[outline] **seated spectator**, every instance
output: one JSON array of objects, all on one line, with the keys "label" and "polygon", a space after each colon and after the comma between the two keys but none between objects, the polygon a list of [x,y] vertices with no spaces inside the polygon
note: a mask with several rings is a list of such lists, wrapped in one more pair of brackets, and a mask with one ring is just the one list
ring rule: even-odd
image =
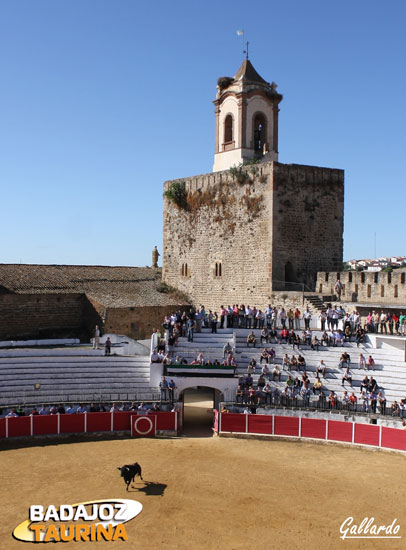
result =
[{"label": "seated spectator", "polygon": [[382,391],[379,391],[377,396],[378,406],[379,412],[382,414],[386,414],[386,399],[384,396]]},{"label": "seated spectator", "polygon": [[347,325],[344,332],[344,341],[349,342],[351,341],[352,333],[351,329],[349,325]]},{"label": "seated spectator", "polygon": [[370,377],[368,381],[367,391],[370,392],[376,392],[377,390],[377,383],[375,379],[371,376]]},{"label": "seated spectator", "polygon": [[281,344],[283,340],[286,344],[288,342],[289,334],[288,330],[285,328],[283,328],[280,333],[280,342]]},{"label": "seated spectator", "polygon": [[7,417],[9,418],[14,417],[18,417],[19,415],[18,416],[16,408],[12,408],[6,416]]},{"label": "seated spectator", "polygon": [[306,362],[303,356],[299,354],[297,361],[298,368],[301,369],[301,368],[305,369],[306,367]]},{"label": "seated spectator", "polygon": [[216,358],[213,362],[213,366],[220,366],[220,363],[218,359]]},{"label": "seated spectator", "polygon": [[224,345],[223,350],[223,357],[225,358],[230,352],[232,353],[234,351],[232,346],[231,346],[230,342],[228,342]]},{"label": "seated spectator", "polygon": [[302,345],[306,345],[306,332],[304,331],[302,331],[300,340]]},{"label": "seated spectator", "polygon": [[297,369],[297,361],[295,355],[292,355],[289,362],[289,372],[293,367],[296,371]]},{"label": "seated spectator", "polygon": [[350,365],[350,355],[345,352],[341,355],[339,363],[338,367],[343,368]]},{"label": "seated spectator", "polygon": [[265,347],[261,354],[260,359],[260,365],[264,359],[265,364],[266,363],[268,362],[268,358],[269,356],[268,351]]},{"label": "seated spectator", "polygon": [[360,369],[364,369],[366,366],[366,360],[363,354],[361,353],[359,357],[359,362],[358,360],[359,367]]},{"label": "seated spectator", "polygon": [[[34,416],[39,415],[39,411],[38,411],[37,407],[34,407],[31,412],[31,415]],[[65,412],[65,409],[64,410]]]},{"label": "seated spectator", "polygon": [[312,332],[310,328],[308,328],[305,332],[305,341],[306,345],[311,346],[312,341],[313,337]]},{"label": "seated spectator", "polygon": [[367,375],[366,374],[362,380],[361,379],[360,388],[360,392],[367,391],[369,383],[369,379]]},{"label": "seated spectator", "polygon": [[87,407],[82,404],[80,404],[79,407],[78,407],[76,412],[80,414],[80,413],[84,413],[87,412]]},{"label": "seated spectator", "polygon": [[324,330],[321,337],[321,342],[322,346],[324,346],[328,347],[330,342],[329,341],[329,337],[326,331],[327,330]]},{"label": "seated spectator", "polygon": [[301,388],[302,386],[302,384],[298,377],[297,376],[294,378],[294,382],[293,387],[296,388]]},{"label": "seated spectator", "polygon": [[263,389],[261,388],[265,387],[266,383],[264,376],[261,374],[258,378],[257,384],[258,388],[259,388]]},{"label": "seated spectator", "polygon": [[76,414],[76,411],[74,407],[72,406],[74,405],[67,405],[66,408],[66,413],[69,414]]},{"label": "seated spectator", "polygon": [[[19,405],[16,410],[17,415],[20,416],[25,416],[25,407],[24,409],[23,405]],[[55,412],[50,414],[56,414],[58,411],[55,404]]]},{"label": "seated spectator", "polygon": [[292,378],[290,374],[289,373],[288,378],[286,382],[287,387],[290,387],[294,385],[294,380]]},{"label": "seated spectator", "polygon": [[245,407],[243,411],[243,414],[252,414],[250,409],[248,408],[250,407]]},{"label": "seated spectator", "polygon": [[261,374],[266,378],[269,380],[270,378],[270,371],[266,363],[262,368],[261,370]]},{"label": "seated spectator", "polygon": [[319,351],[320,342],[317,336],[315,335],[314,335],[311,342],[311,348],[314,352],[315,348],[317,352],[318,351]]},{"label": "seated spectator", "polygon": [[317,377],[313,385],[313,394],[316,394],[317,391],[321,392],[322,388],[322,383],[320,379],[320,378]]},{"label": "seated spectator", "polygon": [[256,360],[253,358],[251,358],[247,369],[247,373],[250,374],[250,373],[255,374],[256,370]]},{"label": "seated spectator", "polygon": [[281,382],[281,372],[276,364],[274,367],[272,371],[272,380],[275,380],[275,377],[277,377],[279,382],[280,380]]},{"label": "seated spectator", "polygon": [[309,388],[310,382],[310,380],[305,371],[304,371],[301,378],[301,386],[305,387],[306,389]]},{"label": "seated spectator", "polygon": [[392,403],[391,408],[391,414],[393,417],[398,416],[399,416],[400,412],[400,409],[398,404],[396,400]]},{"label": "seated spectator", "polygon": [[354,392],[352,392],[349,398],[349,401],[353,410],[356,410],[357,402],[357,398]]},{"label": "seated spectator", "polygon": [[247,338],[247,346],[248,348],[251,344],[254,348],[256,345],[256,338],[253,331],[251,331]]},{"label": "seated spectator", "polygon": [[248,388],[253,385],[253,379],[251,375],[252,374],[248,374],[246,378],[245,379],[245,384],[247,388]]},{"label": "seated spectator", "polygon": [[322,373],[323,378],[325,378],[326,370],[326,366],[323,360],[320,360],[320,361],[317,367],[316,368],[316,377],[318,377],[320,372]]},{"label": "seated spectator", "polygon": [[349,367],[347,367],[342,378],[342,385],[344,388],[344,382],[347,381],[350,385],[352,389],[352,377],[350,372]]},{"label": "seated spectator", "polygon": [[262,344],[264,340],[267,344],[269,340],[269,332],[267,327],[264,327],[261,332],[260,341],[261,345]]},{"label": "seated spectator", "polygon": [[342,401],[343,410],[344,409],[348,409],[350,404],[350,402],[347,390],[345,390],[343,394]]},{"label": "seated spectator", "polygon": [[288,339],[289,344],[293,346],[294,346],[296,337],[296,335],[293,329],[292,328],[289,332]]},{"label": "seated spectator", "polygon": [[364,342],[365,336],[365,330],[361,327],[359,326],[356,331],[356,339],[357,347],[359,347],[359,344]]},{"label": "seated spectator", "polygon": [[295,334],[295,336],[293,344],[293,350],[296,346],[298,350],[300,349],[301,341],[300,336],[297,334]]},{"label": "seated spectator", "polygon": [[367,370],[371,370],[370,369],[374,370],[375,366],[375,362],[372,356],[370,355],[369,355],[367,363]]},{"label": "seated spectator", "polygon": [[278,336],[277,331],[273,326],[269,331],[268,342],[270,343],[275,342],[273,343],[278,343]]},{"label": "seated spectator", "polygon": [[90,406],[89,411],[90,413],[99,412],[99,406],[98,406],[93,403],[91,403]]},{"label": "seated spectator", "polygon": [[282,361],[282,368],[284,369],[286,368],[284,367],[289,368],[289,357],[287,353],[285,353],[285,354]]},{"label": "seated spectator", "polygon": [[273,363],[276,356],[276,353],[273,347],[272,347],[268,349],[268,363]]},{"label": "seated spectator", "polygon": [[343,332],[340,329],[335,332],[335,345],[338,346],[343,346],[344,344],[344,336]]}]

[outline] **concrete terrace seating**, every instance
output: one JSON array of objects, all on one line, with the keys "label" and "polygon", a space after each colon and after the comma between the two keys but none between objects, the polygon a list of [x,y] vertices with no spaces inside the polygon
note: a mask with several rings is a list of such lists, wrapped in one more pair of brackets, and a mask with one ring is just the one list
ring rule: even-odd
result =
[{"label": "concrete terrace seating", "polygon": [[[159,390],[150,387],[149,372],[149,357],[137,356],[113,356],[105,357],[103,350],[94,350],[84,347],[63,348],[15,349],[0,350],[0,406],[22,403],[39,404],[43,402],[97,401],[104,400],[136,400]],[[40,384],[40,390],[34,390],[34,384]]]},{"label": "concrete terrace seating", "polygon": [[[288,344],[269,344],[265,347],[272,346],[276,352],[276,362],[281,370],[281,382],[272,381],[270,386],[277,387],[281,392],[285,386],[289,371],[282,369],[282,360],[285,353],[291,356],[294,352],[296,359],[300,352],[307,362],[306,371],[312,387],[315,379],[315,370],[321,358],[326,365],[326,378],[322,379],[324,391],[334,390],[340,400],[345,389],[349,392],[354,391],[358,398],[360,394],[360,383],[365,374],[372,375],[377,382],[378,388],[383,390],[388,403],[406,397],[406,363],[403,359],[403,351],[389,347],[374,349],[369,342],[357,348],[355,342],[345,343],[344,347],[320,347],[318,352],[313,350],[308,346],[302,346],[299,351]],[[236,332],[237,360],[238,364],[237,375],[246,374],[249,361],[253,356],[257,362],[257,369],[254,378],[255,384],[261,369],[260,356],[265,344],[260,345],[260,330],[255,330],[257,343],[255,348],[246,346],[246,339],[250,329],[240,329]],[[353,380],[353,390],[346,381],[342,388],[342,378],[345,369],[337,367],[343,351],[349,352],[351,360],[350,368]],[[371,354],[375,361],[375,370],[358,369],[358,359],[361,352],[366,358]],[[292,377],[301,376],[300,371],[292,370]],[[318,394],[311,399],[318,399]]]}]

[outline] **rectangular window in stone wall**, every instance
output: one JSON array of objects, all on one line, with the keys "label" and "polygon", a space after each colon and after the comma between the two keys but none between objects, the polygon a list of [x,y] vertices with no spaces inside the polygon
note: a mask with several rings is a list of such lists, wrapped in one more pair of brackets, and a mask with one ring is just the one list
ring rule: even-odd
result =
[{"label": "rectangular window in stone wall", "polygon": [[397,298],[398,298],[398,285],[394,285],[394,297]]},{"label": "rectangular window in stone wall", "polygon": [[374,275],[374,282],[377,283],[378,283],[379,279],[379,275],[377,271]]},{"label": "rectangular window in stone wall", "polygon": [[371,296],[371,286],[369,283],[367,286],[367,297],[370,298]]},{"label": "rectangular window in stone wall", "polygon": [[215,263],[214,272],[214,276],[217,277],[221,277],[222,275],[222,262],[217,262]]},{"label": "rectangular window in stone wall", "polygon": [[319,284],[319,293],[321,294],[322,293],[323,285],[321,284]]},{"label": "rectangular window in stone wall", "polygon": [[400,277],[401,281],[400,280],[401,284],[405,284],[405,275],[406,275],[405,273],[401,273],[401,279]]},{"label": "rectangular window in stone wall", "polygon": [[352,281],[352,274],[350,271],[348,274],[348,282],[351,283]]},{"label": "rectangular window in stone wall", "polygon": [[358,293],[358,284],[355,284],[354,289],[355,293]]},{"label": "rectangular window in stone wall", "polygon": [[365,283],[365,274],[363,271],[361,274],[361,283]]},{"label": "rectangular window in stone wall", "polygon": [[380,293],[381,297],[384,297],[385,293],[384,292],[384,285],[381,285],[380,289]]},{"label": "rectangular window in stone wall", "polygon": [[343,284],[342,287],[342,294],[345,295],[345,284]]},{"label": "rectangular window in stone wall", "polygon": [[387,280],[388,284],[391,284],[392,280],[392,275],[391,273],[387,273]]},{"label": "rectangular window in stone wall", "polygon": [[325,274],[325,282],[328,282],[329,277],[329,273],[327,271]]}]

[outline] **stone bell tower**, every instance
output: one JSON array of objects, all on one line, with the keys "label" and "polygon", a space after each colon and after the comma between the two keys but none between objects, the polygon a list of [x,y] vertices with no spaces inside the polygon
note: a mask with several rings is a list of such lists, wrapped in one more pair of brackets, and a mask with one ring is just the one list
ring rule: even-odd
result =
[{"label": "stone bell tower", "polygon": [[276,90],[277,86],[273,81],[271,85],[261,77],[247,57],[244,61],[234,77],[219,77],[217,85],[217,92],[215,102],[215,150],[213,170],[215,172],[228,169],[232,166],[253,158],[260,158],[266,161],[278,160],[278,122],[279,104],[283,97]]}]

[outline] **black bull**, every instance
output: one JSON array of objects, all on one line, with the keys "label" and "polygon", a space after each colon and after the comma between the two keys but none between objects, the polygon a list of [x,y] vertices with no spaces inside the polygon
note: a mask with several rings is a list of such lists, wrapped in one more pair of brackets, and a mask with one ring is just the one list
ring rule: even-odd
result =
[{"label": "black bull", "polygon": [[142,472],[141,467],[136,461],[136,463],[129,465],[125,465],[117,468],[121,471],[121,477],[123,477],[126,484],[126,489],[128,492],[128,488],[131,482],[135,482],[134,481],[135,476],[139,475],[141,480],[143,479],[142,476]]}]

